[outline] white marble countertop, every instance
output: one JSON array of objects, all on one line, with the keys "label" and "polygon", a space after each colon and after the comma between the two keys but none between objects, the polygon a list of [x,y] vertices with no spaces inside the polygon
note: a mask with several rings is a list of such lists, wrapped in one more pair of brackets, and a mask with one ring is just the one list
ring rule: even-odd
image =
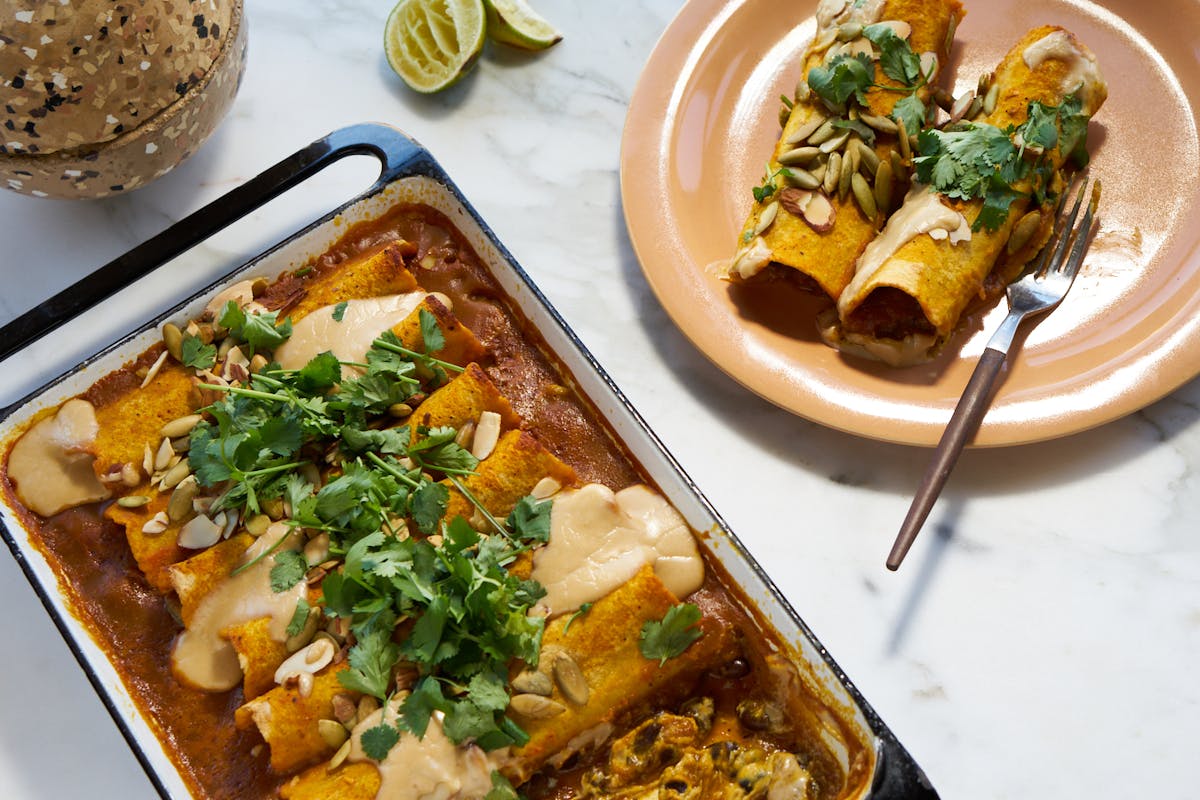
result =
[{"label": "white marble countertop", "polygon": [[[1200,659],[1200,386],[1196,380],[1142,412],[1087,433],[1039,445],[967,453],[902,571],[885,572],[883,560],[928,457],[928,451],[864,440],[816,426],[756,399],[718,371],[674,329],[645,284],[625,231],[618,185],[619,144],[625,110],[642,65],[680,3],[666,0],[606,4],[543,0],[538,7],[567,34],[560,47],[533,57],[490,45],[473,75],[449,92],[428,99],[409,92],[386,66],[379,43],[390,0],[307,3],[247,0],[251,53],[240,96],[220,130],[189,162],[142,191],[102,202],[58,202],[0,193],[0,323],[9,319],[305,144],[343,125],[372,119],[397,125],[428,146],[685,467],[947,798],[1191,796],[1192,743],[1200,729],[1200,686],[1191,672]],[[0,677],[0,797],[13,800],[89,797],[151,798],[154,792],[12,560],[0,555]],[[374,161],[355,159],[338,166],[196,249],[86,321],[88,335],[111,340],[146,318],[146,310],[184,296],[227,268],[366,187],[375,176]],[[42,349],[17,366],[48,378],[85,353]],[[11,381],[0,400],[16,399]]]}]

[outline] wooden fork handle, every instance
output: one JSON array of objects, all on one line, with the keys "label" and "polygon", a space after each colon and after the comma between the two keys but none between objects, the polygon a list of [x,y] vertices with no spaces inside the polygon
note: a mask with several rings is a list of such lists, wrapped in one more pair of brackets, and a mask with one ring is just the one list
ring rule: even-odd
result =
[{"label": "wooden fork handle", "polygon": [[991,392],[1006,357],[1006,353],[989,347],[985,349],[934,452],[933,459],[924,476],[886,562],[888,569],[896,571],[923,525],[967,442],[973,437],[990,404]]}]

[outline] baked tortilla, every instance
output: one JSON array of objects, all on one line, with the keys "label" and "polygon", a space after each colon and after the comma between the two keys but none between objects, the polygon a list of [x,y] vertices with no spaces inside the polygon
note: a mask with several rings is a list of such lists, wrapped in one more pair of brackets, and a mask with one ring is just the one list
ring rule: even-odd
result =
[{"label": "baked tortilla", "polygon": [[[825,319],[821,334],[829,344],[851,353],[901,366],[925,362],[937,354],[973,300],[995,298],[1037,253],[1049,235],[1053,216],[1050,202],[1042,210],[1038,229],[1019,249],[1005,248],[1015,225],[1029,211],[1030,199],[1023,196],[1014,201],[1006,218],[996,230],[971,230],[984,207],[984,200],[956,201],[917,185],[880,235],[855,263],[856,274],[837,304],[837,321]],[[1063,28],[1047,25],[1030,31],[1010,50],[994,73],[999,92],[994,111],[981,121],[1002,129],[1026,123],[1033,100],[1055,107],[1074,93],[1082,100],[1082,113],[1092,117],[1106,99],[1106,87],[1091,51]],[[934,215],[958,216],[958,230],[937,238],[917,231]],[[1046,154],[1051,167],[1060,171],[1068,155],[1057,149]],[[1023,54],[1035,44],[1045,52],[1031,70]],[[970,237],[960,242],[956,231]],[[1014,187],[1028,191],[1028,183]]]},{"label": "baked tortilla", "polygon": [[[869,218],[861,212],[852,195],[834,191],[829,198],[835,212],[832,227],[822,233],[784,207],[768,212],[777,195],[756,201],[739,236],[739,251],[721,275],[733,283],[789,280],[836,301],[854,275],[854,262],[885,219],[881,211]],[[954,30],[965,13],[958,0],[866,0],[848,3],[844,0],[823,0],[817,10],[817,34],[805,57],[801,82],[806,88],[809,71],[837,52],[854,52],[854,46],[870,48],[870,43],[862,37],[844,44],[833,39],[840,25],[848,23],[900,21],[912,28],[908,41],[914,53],[936,53],[938,65],[947,63]],[[826,117],[831,113],[814,93],[795,102],[768,164],[770,174],[780,170],[779,156],[796,146],[787,141],[817,116]],[[865,92],[871,114],[887,118],[904,94],[877,86]],[[897,147],[896,135],[878,133],[873,150],[885,162]],[[887,88],[901,85],[876,68],[876,81]],[[755,236],[765,213],[773,213],[774,219],[762,234]],[[917,96],[928,104],[932,89],[929,85],[918,90]],[[905,186],[898,182],[895,193],[902,194]]]}]

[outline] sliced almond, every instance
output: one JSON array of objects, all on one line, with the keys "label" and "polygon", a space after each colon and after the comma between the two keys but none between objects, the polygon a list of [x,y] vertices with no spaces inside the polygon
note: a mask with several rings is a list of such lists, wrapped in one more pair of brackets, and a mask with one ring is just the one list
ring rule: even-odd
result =
[{"label": "sliced almond", "polygon": [[142,526],[142,532],[148,535],[157,535],[163,533],[169,525],[169,520],[167,516],[164,512],[159,512]]},{"label": "sliced almond", "polygon": [[975,91],[969,91],[955,99],[949,111],[949,118],[951,123],[957,122],[965,116],[976,98]]},{"label": "sliced almond", "polygon": [[530,492],[530,496],[538,500],[546,499],[552,496],[562,489],[562,485],[556,480],[547,476],[538,481]]},{"label": "sliced almond", "polygon": [[472,442],[471,453],[478,459],[482,461],[492,453],[498,441],[501,427],[501,418],[498,413],[491,411],[484,411],[480,415]]},{"label": "sliced almond", "polygon": [[180,530],[177,541],[180,547],[188,549],[201,549],[210,547],[220,540],[222,532],[222,527],[216,524],[213,520],[206,516],[196,516],[185,524]]},{"label": "sliced almond", "polygon": [[141,385],[141,389],[147,387],[156,376],[161,369],[168,355],[168,350],[164,350],[159,356],[149,369]]},{"label": "sliced almond", "polygon": [[802,218],[813,230],[819,233],[825,233],[832,229],[836,216],[836,209],[824,194],[814,193],[805,207]]},{"label": "sliced almond", "polygon": [[154,470],[159,471],[167,469],[170,465],[170,460],[176,454],[169,440],[164,438],[160,444],[156,453],[153,464]]}]

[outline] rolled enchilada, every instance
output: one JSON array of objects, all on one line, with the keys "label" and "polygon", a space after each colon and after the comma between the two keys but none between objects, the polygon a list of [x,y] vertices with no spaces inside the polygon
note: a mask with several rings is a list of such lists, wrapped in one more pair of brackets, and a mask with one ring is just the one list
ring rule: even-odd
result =
[{"label": "rolled enchilada", "polygon": [[767,166],[764,184],[754,190],[755,203],[739,237],[739,251],[720,274],[733,283],[789,280],[836,301],[854,274],[853,263],[883,222],[894,199],[903,194],[908,169],[900,169],[896,120],[903,120],[909,134],[920,129],[940,64],[946,63],[956,27],[964,12],[956,0],[823,0],[817,10],[817,34],[804,59],[803,74],[781,136]]},{"label": "rolled enchilada", "polygon": [[826,342],[847,352],[901,366],[923,362],[935,356],[972,302],[996,297],[1022,270],[1049,237],[1054,197],[1063,189],[1062,168],[1073,154],[1085,156],[1086,125],[1106,99],[1106,87],[1093,54],[1068,31],[1047,25],[1030,31],[1010,50],[996,70],[993,87],[994,108],[978,122],[921,133],[916,175],[935,185],[915,184],[901,207],[856,261],[854,277],[838,302],[836,316],[827,314],[820,327]]}]

